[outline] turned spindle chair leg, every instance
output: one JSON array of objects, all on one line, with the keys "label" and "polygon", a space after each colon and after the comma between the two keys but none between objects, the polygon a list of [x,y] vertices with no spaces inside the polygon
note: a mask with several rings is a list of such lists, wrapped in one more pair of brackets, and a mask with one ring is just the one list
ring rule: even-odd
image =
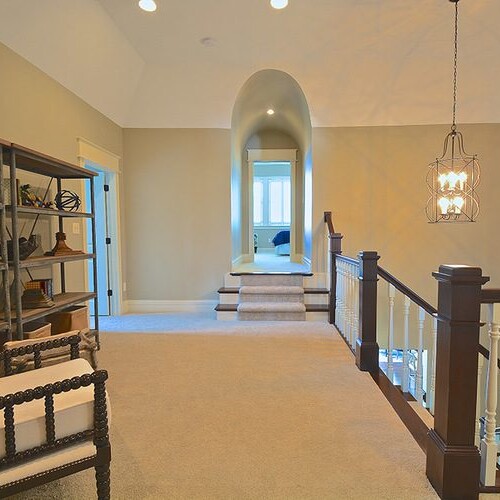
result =
[{"label": "turned spindle chair leg", "polygon": [[95,467],[95,471],[97,488],[97,492],[98,500],[110,500],[110,470],[109,463],[105,465]]}]

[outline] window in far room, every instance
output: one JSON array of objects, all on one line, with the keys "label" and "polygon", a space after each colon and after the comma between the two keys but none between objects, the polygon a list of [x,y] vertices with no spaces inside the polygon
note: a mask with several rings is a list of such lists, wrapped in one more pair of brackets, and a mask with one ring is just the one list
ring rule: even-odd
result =
[{"label": "window in far room", "polygon": [[253,209],[254,217],[254,226],[258,227],[275,226],[281,227],[290,225],[291,221],[291,189],[290,176],[259,176],[255,175],[254,180],[253,192],[254,198],[254,205]]}]

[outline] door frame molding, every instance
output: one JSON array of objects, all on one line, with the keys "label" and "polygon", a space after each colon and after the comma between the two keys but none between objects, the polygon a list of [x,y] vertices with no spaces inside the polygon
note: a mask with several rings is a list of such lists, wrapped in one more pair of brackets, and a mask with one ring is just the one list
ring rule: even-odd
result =
[{"label": "door frame molding", "polygon": [[249,248],[246,249],[252,263],[254,260],[254,255],[253,234],[254,230],[253,221],[253,175],[255,162],[289,162],[291,167],[290,175],[291,185],[291,212],[290,235],[290,262],[302,262],[301,256],[297,255],[296,250],[296,189],[297,183],[296,179],[297,171],[297,161],[298,149],[247,149],[248,181],[248,226]]},{"label": "door frame molding", "polygon": [[[97,170],[104,172],[109,180],[110,187],[108,213],[110,234],[115,235],[116,243],[110,247],[111,260],[109,272],[110,280],[110,286],[114,293],[111,297],[109,314],[113,316],[122,314],[123,308],[122,250],[121,245],[120,189],[122,172],[120,167],[121,157],[81,137],[77,137],[79,166],[83,168],[87,165]],[[85,245],[87,242],[87,233],[86,224],[82,224],[82,232]],[[84,277],[86,289],[88,287],[88,274],[86,271]],[[85,181],[82,181],[81,192],[85,192]],[[85,197],[81,196],[84,204]]]}]

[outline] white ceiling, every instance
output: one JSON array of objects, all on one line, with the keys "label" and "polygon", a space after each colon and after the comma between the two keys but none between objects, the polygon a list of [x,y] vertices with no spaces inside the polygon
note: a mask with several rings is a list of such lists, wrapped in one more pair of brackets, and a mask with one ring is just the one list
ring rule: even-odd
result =
[{"label": "white ceiling", "polygon": [[[287,72],[299,82],[309,103],[313,126],[348,126],[446,123],[450,122],[453,18],[453,4],[446,0],[291,0],[288,8],[282,11],[271,10],[268,0],[157,0],[159,10],[151,15],[141,11],[134,0],[0,0],[0,40],[120,125],[128,127],[230,127],[232,110],[237,94],[247,79],[257,71],[270,68]],[[461,0],[459,91],[458,122],[500,122],[500,2],[496,0]],[[218,42],[212,47],[204,47],[198,40],[211,36]]]}]

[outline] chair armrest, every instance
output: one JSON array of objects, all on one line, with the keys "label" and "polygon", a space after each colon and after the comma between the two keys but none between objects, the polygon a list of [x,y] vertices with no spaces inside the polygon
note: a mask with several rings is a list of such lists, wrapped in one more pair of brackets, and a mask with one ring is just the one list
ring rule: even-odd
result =
[{"label": "chair armrest", "polygon": [[79,356],[79,344],[81,340],[80,336],[76,334],[65,336],[60,336],[57,338],[49,338],[46,340],[41,340],[16,347],[11,347],[8,342],[4,347],[4,350],[0,352],[0,362],[3,362],[5,375],[13,375],[11,358],[33,354],[34,360],[34,365],[35,369],[40,368],[42,359],[41,352],[68,346],[70,347],[70,359],[77,359]]}]

